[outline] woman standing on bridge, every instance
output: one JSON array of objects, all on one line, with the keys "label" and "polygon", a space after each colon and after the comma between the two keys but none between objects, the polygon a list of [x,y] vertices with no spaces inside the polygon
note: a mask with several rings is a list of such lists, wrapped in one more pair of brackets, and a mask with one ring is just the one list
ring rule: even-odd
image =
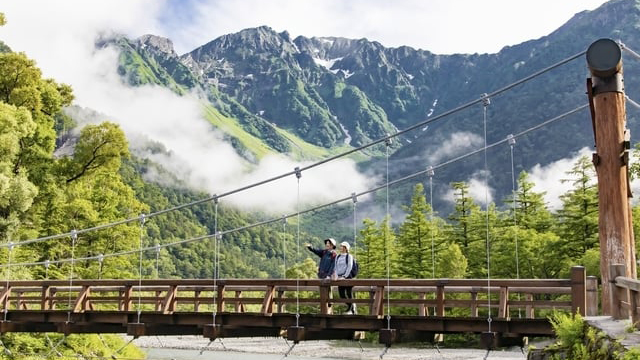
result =
[{"label": "woman standing on bridge", "polygon": [[316,249],[312,247],[310,243],[304,244],[307,248],[321,258],[319,265],[317,274],[319,279],[335,279],[335,262],[337,255],[336,250],[336,241],[332,238],[328,238],[324,240],[325,245],[325,249]]},{"label": "woman standing on bridge", "polygon": [[[350,246],[348,242],[343,242],[340,244],[341,250],[341,254],[337,256],[336,261],[336,274],[338,279],[351,279],[351,273],[354,263],[353,256],[349,255]],[[338,286],[338,290],[340,298],[344,298],[353,299],[353,286]],[[356,314],[355,304],[351,303],[346,303],[347,307],[347,310],[345,314]]]}]

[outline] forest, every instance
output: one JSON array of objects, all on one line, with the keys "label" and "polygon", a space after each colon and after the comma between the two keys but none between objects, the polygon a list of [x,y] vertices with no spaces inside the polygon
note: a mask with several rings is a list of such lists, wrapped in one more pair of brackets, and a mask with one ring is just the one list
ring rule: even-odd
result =
[{"label": "forest", "polygon": [[[127,137],[120,127],[106,118],[103,123],[81,127],[63,110],[74,102],[72,87],[43,77],[36,63],[24,53],[16,53],[0,42],[0,244],[0,262],[4,264],[3,279],[135,278],[248,278],[315,277],[315,260],[296,244],[309,241],[319,244],[329,222],[289,219],[254,227],[247,226],[278,215],[245,212],[217,201],[211,201],[163,214],[144,221],[134,221],[73,236],[58,237],[54,235],[138,217],[205,198],[209,195],[182,187],[170,187],[144,180],[142,174],[150,170],[163,171],[158,165],[130,154]],[[359,278],[487,278],[489,268],[491,278],[567,278],[571,265],[585,265],[589,275],[599,275],[598,214],[598,192],[594,167],[588,158],[582,158],[566,171],[565,181],[572,185],[571,190],[561,196],[562,208],[551,211],[526,172],[518,173],[514,194],[484,208],[473,199],[465,182],[450,183],[456,203],[451,214],[433,212],[425,185],[415,182],[411,202],[402,205],[406,216],[402,221],[359,219],[355,230],[342,224],[340,241],[349,241],[360,266]],[[118,337],[79,336],[67,339],[59,351],[107,355],[124,344]],[[46,353],[60,337],[3,334],[1,338],[5,348],[14,353]],[[353,222],[348,204],[335,206],[331,211]],[[54,239],[13,246],[21,241],[49,237]],[[59,151],[67,141],[73,142],[73,151],[66,153]],[[137,357],[137,349],[131,348],[121,354],[126,357]],[[640,223],[640,207],[633,210],[635,227]],[[212,235],[221,230],[227,231],[218,243]],[[640,175],[640,167],[633,165],[632,175]],[[201,241],[179,242],[203,236]],[[136,249],[152,248],[141,255]],[[379,195],[377,203],[385,206]],[[0,13],[0,25],[5,21]],[[60,260],[83,259],[71,262]]]}]

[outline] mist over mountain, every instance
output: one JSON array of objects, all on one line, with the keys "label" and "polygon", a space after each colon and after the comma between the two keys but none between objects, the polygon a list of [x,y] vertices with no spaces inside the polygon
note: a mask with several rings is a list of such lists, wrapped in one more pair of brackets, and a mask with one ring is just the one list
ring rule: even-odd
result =
[{"label": "mist over mountain", "polygon": [[[185,54],[176,54],[170,39],[147,35],[134,39],[118,38],[101,42],[100,46],[116,45],[120,52],[119,74],[131,85],[158,84],[179,94],[198,93],[223,115],[235,120],[245,132],[260,139],[274,152],[289,153],[300,147],[290,140],[293,135],[307,143],[334,151],[360,146],[439,115],[510,84],[586,49],[591,42],[604,37],[620,40],[632,49],[640,49],[640,2],[636,0],[613,0],[595,10],[578,13],[564,25],[545,37],[505,48],[495,54],[467,54],[439,55],[409,47],[387,48],[375,41],[334,37],[297,37],[263,26],[221,36]],[[492,98],[487,110],[487,144],[502,140],[510,134],[516,134],[586,103],[585,84],[588,72],[582,56],[565,65]],[[401,136],[393,143],[390,163],[391,179],[411,174],[483,146],[483,107],[477,105],[438,120]],[[515,168],[517,172],[572,156],[582,148],[594,146],[589,111],[583,111],[517,138]],[[494,190],[493,201],[498,201],[511,191],[511,173],[508,145],[488,151],[489,186]],[[451,181],[468,181],[479,178],[483,169],[482,153],[439,169],[436,176],[437,193],[445,193]],[[640,99],[639,61],[624,54],[625,87],[631,99]],[[381,173],[384,148],[378,145],[365,153],[360,167]],[[248,159],[252,158],[253,149],[238,134],[227,134],[232,145]],[[640,133],[637,108],[628,107],[628,125],[632,135]],[[401,198],[409,191],[398,190]]]}]

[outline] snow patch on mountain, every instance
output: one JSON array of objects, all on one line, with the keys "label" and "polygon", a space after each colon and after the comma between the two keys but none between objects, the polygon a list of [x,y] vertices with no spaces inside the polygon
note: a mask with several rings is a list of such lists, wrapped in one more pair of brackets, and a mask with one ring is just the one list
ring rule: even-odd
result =
[{"label": "snow patch on mountain", "polygon": [[318,65],[324,67],[328,70],[336,74],[338,70],[331,70],[331,67],[338,61],[342,60],[342,56],[338,58],[331,59],[327,60],[318,58],[313,58],[314,62]]}]

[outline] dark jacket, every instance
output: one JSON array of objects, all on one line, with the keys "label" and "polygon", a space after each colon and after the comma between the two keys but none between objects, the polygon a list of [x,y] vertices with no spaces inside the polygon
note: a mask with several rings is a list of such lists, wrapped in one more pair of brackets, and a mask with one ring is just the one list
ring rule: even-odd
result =
[{"label": "dark jacket", "polygon": [[318,269],[318,279],[324,279],[328,277],[331,277],[334,272],[335,268],[335,262],[337,254],[335,250],[317,249],[310,247],[307,248],[321,258]]}]

